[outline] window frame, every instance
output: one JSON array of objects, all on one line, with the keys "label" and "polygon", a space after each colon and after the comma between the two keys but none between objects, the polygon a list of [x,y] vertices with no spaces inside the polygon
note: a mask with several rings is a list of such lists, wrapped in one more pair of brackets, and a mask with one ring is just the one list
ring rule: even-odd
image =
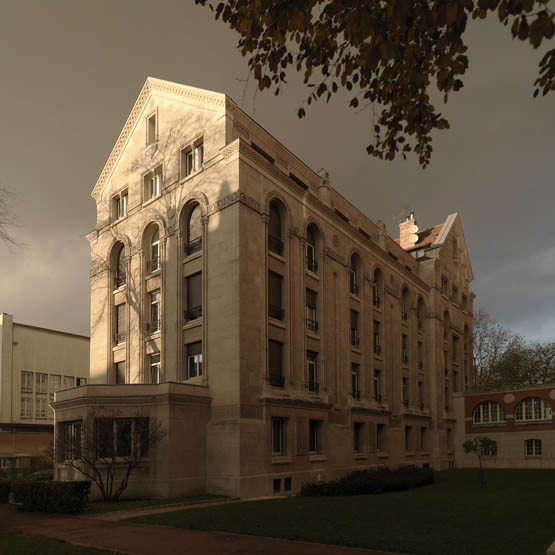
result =
[{"label": "window frame", "polygon": [[[514,419],[515,423],[538,422],[552,422],[552,408],[549,402],[540,397],[526,397],[517,404],[514,410]],[[539,401],[539,417],[538,412],[537,401]]]},{"label": "window frame", "polygon": [[[204,136],[200,136],[191,142],[181,147],[179,151],[179,180],[182,181],[200,172],[204,167]],[[200,154],[200,163],[199,160],[199,152]]]}]

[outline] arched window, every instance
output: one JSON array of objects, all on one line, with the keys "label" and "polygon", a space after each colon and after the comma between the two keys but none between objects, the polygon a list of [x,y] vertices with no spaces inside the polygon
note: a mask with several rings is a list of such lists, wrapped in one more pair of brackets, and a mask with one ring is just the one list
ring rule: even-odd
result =
[{"label": "arched window", "polygon": [[351,257],[350,272],[350,293],[357,295],[359,294],[359,284],[360,280],[361,266],[360,257],[354,252]]},{"label": "arched window", "polygon": [[274,200],[270,201],[269,212],[268,235],[268,248],[273,252],[280,255],[283,253],[282,226],[281,208],[278,201]]},{"label": "arched window", "polygon": [[409,298],[409,293],[408,288],[404,287],[402,291],[401,302],[401,317],[403,322],[406,322],[408,320]]},{"label": "arched window", "polygon": [[125,250],[123,243],[118,243],[114,246],[113,253],[113,261],[112,266],[114,269],[114,288],[116,289],[126,284],[126,273]]},{"label": "arched window", "polygon": [[476,424],[481,424],[506,423],[506,414],[504,408],[498,403],[494,401],[485,401],[476,406],[473,413],[473,422]]},{"label": "arched window", "polygon": [[148,242],[147,265],[147,271],[151,273],[160,269],[160,237],[159,230],[158,226],[154,226],[151,230]]},{"label": "arched window", "polygon": [[196,203],[190,211],[187,219],[186,232],[186,241],[185,246],[186,254],[189,255],[199,251],[202,249],[202,232],[201,209],[200,204]]},{"label": "arched window", "polygon": [[419,330],[423,330],[425,317],[426,313],[425,306],[423,299],[421,297],[418,299],[417,308],[417,329]]},{"label": "arched window", "polygon": [[318,263],[317,242],[318,230],[314,224],[309,224],[307,228],[306,249],[306,266],[308,270],[317,273],[318,271]]},{"label": "arched window", "polygon": [[535,397],[529,397],[520,402],[516,407],[514,416],[516,422],[531,421],[551,421],[552,417],[552,410],[550,404],[541,398]]},{"label": "arched window", "polygon": [[373,303],[374,307],[378,308],[380,306],[383,287],[383,280],[381,271],[379,269],[375,269],[373,277]]}]

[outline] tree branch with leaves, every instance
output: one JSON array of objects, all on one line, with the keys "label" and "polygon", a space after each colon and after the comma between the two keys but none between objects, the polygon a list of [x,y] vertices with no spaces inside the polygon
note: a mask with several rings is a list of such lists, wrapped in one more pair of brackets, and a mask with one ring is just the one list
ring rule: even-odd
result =
[{"label": "tree branch with leaves", "polygon": [[[449,95],[463,88],[462,78],[469,67],[465,34],[470,19],[483,18],[495,12],[501,24],[510,25],[512,36],[539,48],[544,39],[552,39],[555,31],[554,13],[548,6],[549,0],[227,0],[220,1],[195,0],[195,4],[208,5],[215,13],[215,18],[220,19],[240,35],[238,47],[243,56],[248,56],[248,65],[261,90],[270,89],[279,94],[290,70],[304,73],[304,83],[311,91],[298,113],[299,118],[305,116],[305,108],[323,97],[328,100],[342,88],[352,94],[348,105],[354,108],[369,103],[378,114],[371,131],[374,140],[367,148],[368,153],[381,159],[392,160],[400,153],[404,158],[412,150],[423,168],[430,163],[432,151],[432,131],[449,128],[449,123],[431,102],[430,94],[433,83],[446,103]],[[534,95],[555,90],[555,49],[551,49],[542,57]]]}]

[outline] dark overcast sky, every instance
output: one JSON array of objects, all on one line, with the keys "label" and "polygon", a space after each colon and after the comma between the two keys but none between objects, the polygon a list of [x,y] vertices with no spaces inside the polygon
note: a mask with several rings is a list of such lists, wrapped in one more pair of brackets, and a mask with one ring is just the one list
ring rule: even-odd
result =
[{"label": "dark overcast sky", "polygon": [[407,207],[415,211],[420,229],[443,221],[449,213],[460,212],[475,277],[476,306],[485,309],[505,325],[531,339],[555,339],[555,226],[554,221],[555,95],[534,100],[532,94],[538,63],[547,46],[537,51],[513,38],[494,18],[470,23],[469,47],[470,67],[461,90],[440,110],[450,119],[451,129],[436,134],[431,167],[422,171],[415,158],[388,163],[371,158],[364,152],[369,139],[370,113],[348,109],[345,96],[310,109],[302,121],[295,114],[306,92],[295,77],[279,98],[268,92],[253,95],[253,85],[242,102],[247,63],[235,49],[237,36],[214,18],[208,9],[195,6],[192,0],[49,1],[3,0],[0,6],[0,100],[2,128],[0,135],[0,183],[13,187],[20,195],[14,207],[21,224],[16,236],[27,245],[12,252],[0,244],[0,312],[14,313],[15,321],[89,334],[89,250],[85,235],[95,224],[95,203],[89,194],[148,75],[228,94],[269,131],[315,170],[323,166],[330,172],[333,186],[373,220],[384,219],[391,236],[398,236],[394,216]]}]

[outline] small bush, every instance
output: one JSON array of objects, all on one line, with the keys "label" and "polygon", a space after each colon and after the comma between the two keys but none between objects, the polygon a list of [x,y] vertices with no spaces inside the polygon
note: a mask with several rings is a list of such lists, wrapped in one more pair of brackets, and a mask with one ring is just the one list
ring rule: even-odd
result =
[{"label": "small bush", "polygon": [[303,484],[300,494],[304,496],[337,496],[371,494],[376,494],[411,489],[433,483],[434,479],[433,469],[427,468],[419,469],[406,467],[395,470],[388,469],[355,471],[338,480],[326,482],[311,482]]},{"label": "small bush", "polygon": [[9,499],[9,494],[11,490],[11,483],[9,480],[5,479],[0,479],[0,504],[3,504],[8,503]]},{"label": "small bush", "polygon": [[41,511],[50,512],[73,513],[82,511],[86,505],[90,488],[90,481],[61,481],[21,480],[14,483],[13,488],[16,503],[21,505],[21,509],[29,511]]}]

